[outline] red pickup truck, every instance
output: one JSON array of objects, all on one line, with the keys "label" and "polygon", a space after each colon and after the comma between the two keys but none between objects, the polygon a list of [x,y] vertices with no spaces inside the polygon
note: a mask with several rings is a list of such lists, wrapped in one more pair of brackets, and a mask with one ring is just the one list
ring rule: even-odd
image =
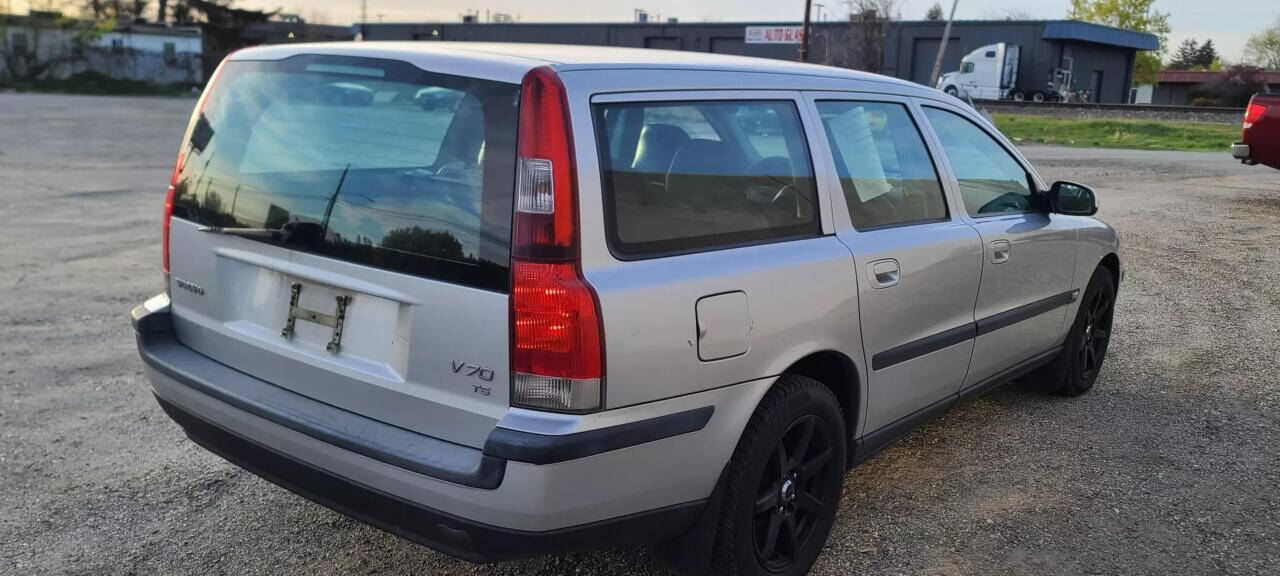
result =
[{"label": "red pickup truck", "polygon": [[1241,142],[1231,144],[1231,155],[1248,165],[1261,164],[1280,169],[1280,95],[1259,93],[1252,96],[1244,116]]}]

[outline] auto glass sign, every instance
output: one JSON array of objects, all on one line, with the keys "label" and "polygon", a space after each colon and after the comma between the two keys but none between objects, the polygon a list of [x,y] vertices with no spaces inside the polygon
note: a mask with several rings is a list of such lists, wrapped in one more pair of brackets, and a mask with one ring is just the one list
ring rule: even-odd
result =
[{"label": "auto glass sign", "polygon": [[799,26],[747,26],[745,34],[745,43],[756,44],[800,44],[803,37],[803,27]]}]

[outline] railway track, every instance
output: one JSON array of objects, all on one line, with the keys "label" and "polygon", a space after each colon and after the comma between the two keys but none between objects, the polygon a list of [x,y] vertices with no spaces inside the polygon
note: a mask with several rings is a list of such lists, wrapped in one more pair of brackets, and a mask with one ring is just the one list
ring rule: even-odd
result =
[{"label": "railway track", "polygon": [[1067,102],[1045,102],[975,99],[973,103],[992,108],[1029,109],[1051,110],[1055,109],[1066,110],[1101,110],[1124,112],[1152,112],[1175,113],[1218,114],[1234,114],[1243,115],[1245,108],[1183,106],[1139,104],[1091,103]]}]

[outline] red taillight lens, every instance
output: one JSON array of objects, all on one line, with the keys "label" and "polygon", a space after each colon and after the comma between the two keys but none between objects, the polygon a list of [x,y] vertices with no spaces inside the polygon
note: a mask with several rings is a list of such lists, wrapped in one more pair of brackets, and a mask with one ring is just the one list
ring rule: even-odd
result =
[{"label": "red taillight lens", "polygon": [[511,274],[512,362],[512,404],[529,408],[579,412],[595,411],[602,407],[603,365],[601,325],[594,292],[583,278],[580,260],[576,182],[574,171],[571,131],[564,86],[549,66],[532,69],[524,78],[521,95],[518,150],[518,169],[514,207]]},{"label": "red taillight lens", "polygon": [[540,375],[574,379],[588,379],[601,377],[601,361],[599,343],[599,326],[593,292],[579,276],[576,263],[541,263],[516,260],[513,264],[514,359],[516,371]]},{"label": "red taillight lens", "polygon": [[1246,110],[1243,123],[1245,129],[1250,128],[1254,122],[1255,123],[1263,117],[1267,109],[1267,106],[1257,103],[1251,102]]},{"label": "red taillight lens", "polygon": [[556,73],[550,67],[538,67],[527,73],[522,83],[518,143],[519,155],[513,231],[513,257],[546,260],[567,260],[578,257],[576,225],[576,185],[572,155],[571,130],[564,87]]},{"label": "red taillight lens", "polygon": [[176,186],[185,160],[185,151],[178,153],[167,190],[163,211],[162,222],[162,270],[165,275],[170,274],[170,233]]}]

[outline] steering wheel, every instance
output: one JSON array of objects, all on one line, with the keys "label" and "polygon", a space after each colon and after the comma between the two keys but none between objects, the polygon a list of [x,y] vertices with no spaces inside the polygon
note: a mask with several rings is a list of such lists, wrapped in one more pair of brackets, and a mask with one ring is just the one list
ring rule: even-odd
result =
[{"label": "steering wheel", "polygon": [[979,208],[979,213],[994,213],[1024,211],[1029,207],[1026,198],[1023,194],[1012,192],[1007,192],[986,203]]}]

